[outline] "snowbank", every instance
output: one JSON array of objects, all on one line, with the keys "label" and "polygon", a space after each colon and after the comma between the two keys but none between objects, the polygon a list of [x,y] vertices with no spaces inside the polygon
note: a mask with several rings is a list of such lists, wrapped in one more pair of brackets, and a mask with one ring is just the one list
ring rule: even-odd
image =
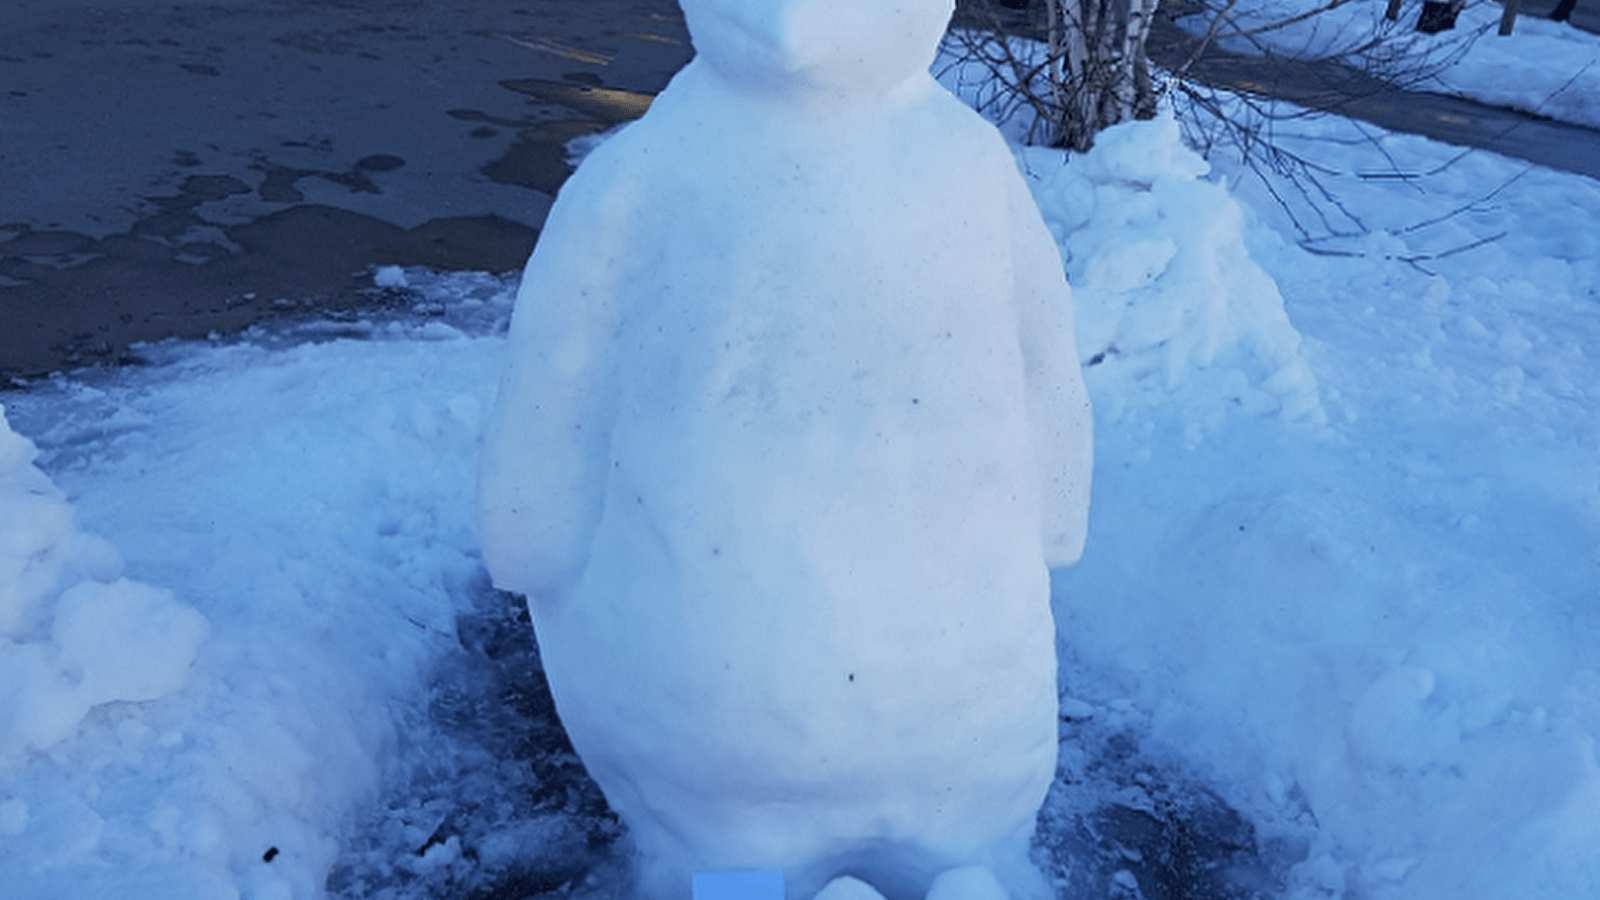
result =
[{"label": "snowbank", "polygon": [[[1057,577],[1066,687],[1080,715],[1066,757],[1069,775],[1092,781],[1108,744],[1131,739],[1167,778],[1197,778],[1216,787],[1250,821],[1263,852],[1290,866],[1283,894],[1293,898],[1590,897],[1600,890],[1600,777],[1595,755],[1600,726],[1600,620],[1593,602],[1600,580],[1600,430],[1594,412],[1600,375],[1588,351],[1600,338],[1593,311],[1594,223],[1600,191],[1590,180],[1516,168],[1482,154],[1442,166],[1456,151],[1410,136],[1388,136],[1368,147],[1351,124],[1329,118],[1288,139],[1332,166],[1329,183],[1367,231],[1316,244],[1339,252],[1316,256],[1286,242],[1287,215],[1238,160],[1216,160],[1279,231],[1249,229],[1251,253],[1278,284],[1316,374],[1327,423],[1288,427],[1276,419],[1231,414],[1197,438],[1183,423],[1184,394],[1132,403],[1118,384],[1090,378],[1098,409],[1121,415],[1097,427],[1096,503],[1084,562]],[[1358,176],[1387,167],[1416,174],[1402,191]]]},{"label": "snowbank", "polygon": [[[209,630],[204,616],[178,603],[168,591],[119,577],[122,562],[109,543],[75,530],[73,510],[60,490],[33,464],[38,452],[32,442],[13,432],[0,404],[0,683],[7,687],[0,695],[0,771],[19,764],[28,753],[49,750],[70,736],[92,709],[117,701],[140,702],[157,700],[179,690]],[[11,807],[14,829],[26,821],[25,804]]]},{"label": "snowbank", "polygon": [[[146,350],[179,356],[147,390],[136,372],[43,385],[32,392],[31,431],[49,438],[48,465],[96,531],[114,533],[132,572],[147,581],[181,586],[184,607],[165,591],[113,577],[115,553],[72,529],[72,508],[31,462],[33,448],[9,429],[0,433],[0,520],[10,641],[4,646],[6,768],[0,771],[0,866],[9,896],[56,900],[113,896],[138,900],[320,897],[352,823],[377,796],[402,723],[417,719],[434,662],[455,646],[455,619],[478,569],[470,511],[472,460],[496,351],[442,321],[426,318],[378,343],[302,343],[277,351],[257,344]],[[359,323],[340,327],[373,338],[382,330]],[[435,350],[419,360],[413,341]]]}]

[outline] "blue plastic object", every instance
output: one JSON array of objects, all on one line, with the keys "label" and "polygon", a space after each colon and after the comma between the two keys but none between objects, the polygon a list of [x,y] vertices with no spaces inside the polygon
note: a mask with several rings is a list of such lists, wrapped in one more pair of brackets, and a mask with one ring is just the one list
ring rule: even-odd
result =
[{"label": "blue plastic object", "polygon": [[693,877],[693,900],[784,900],[783,874],[779,871],[754,871],[698,874]]}]

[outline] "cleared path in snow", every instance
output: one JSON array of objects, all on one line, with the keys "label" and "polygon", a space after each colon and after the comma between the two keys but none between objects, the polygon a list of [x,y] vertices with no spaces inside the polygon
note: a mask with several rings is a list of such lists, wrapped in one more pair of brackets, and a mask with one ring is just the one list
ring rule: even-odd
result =
[{"label": "cleared path in snow", "polygon": [[[1212,45],[1190,66],[1188,77],[1205,85],[1289,101],[1306,107],[1375,124],[1390,130],[1416,134],[1464,147],[1479,148],[1553,168],[1600,179],[1600,131],[1443,94],[1402,90],[1357,70],[1329,60],[1304,61],[1279,57],[1254,57],[1228,53]],[[1157,15],[1147,47],[1152,60],[1167,69],[1181,66],[1191,55],[1196,41],[1165,16]]]},{"label": "cleared path in snow", "polygon": [[[393,264],[506,271],[522,265],[565,169],[562,147],[570,137],[632,117],[692,54],[675,0],[451,0],[317,2],[313,0],[177,0],[149,10],[93,0],[7,0],[0,37],[0,373],[1,379],[124,359],[130,342],[234,332],[284,312],[357,310],[373,305],[367,266]],[[1226,56],[1213,50],[1190,72],[1199,80],[1287,99],[1380,124],[1600,178],[1600,133],[1439,95],[1404,93],[1338,68]],[[1171,31],[1160,31],[1152,51],[1171,65],[1173,50]]]}]

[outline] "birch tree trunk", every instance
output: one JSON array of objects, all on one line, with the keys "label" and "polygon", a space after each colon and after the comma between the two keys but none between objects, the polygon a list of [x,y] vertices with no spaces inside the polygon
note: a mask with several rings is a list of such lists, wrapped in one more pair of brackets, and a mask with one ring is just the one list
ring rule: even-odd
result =
[{"label": "birch tree trunk", "polygon": [[1035,9],[1019,14],[1002,14],[990,0],[961,0],[955,36],[965,54],[984,63],[1018,95],[1018,105],[1030,107],[1037,120],[1034,133],[1054,146],[1086,152],[1101,129],[1129,120],[1154,117],[1157,97],[1145,51],[1145,43],[1159,0],[1045,0]]}]

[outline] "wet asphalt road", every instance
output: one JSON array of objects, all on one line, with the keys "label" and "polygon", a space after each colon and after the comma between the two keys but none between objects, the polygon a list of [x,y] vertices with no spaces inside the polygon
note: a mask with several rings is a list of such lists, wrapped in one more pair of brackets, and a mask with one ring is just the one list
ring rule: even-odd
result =
[{"label": "wet asphalt road", "polygon": [[564,142],[635,116],[692,53],[675,0],[6,0],[0,10],[0,380],[124,358],[129,342],[234,331],[289,308],[334,311],[368,304],[369,266],[394,263],[507,271],[523,264],[565,169]]}]

